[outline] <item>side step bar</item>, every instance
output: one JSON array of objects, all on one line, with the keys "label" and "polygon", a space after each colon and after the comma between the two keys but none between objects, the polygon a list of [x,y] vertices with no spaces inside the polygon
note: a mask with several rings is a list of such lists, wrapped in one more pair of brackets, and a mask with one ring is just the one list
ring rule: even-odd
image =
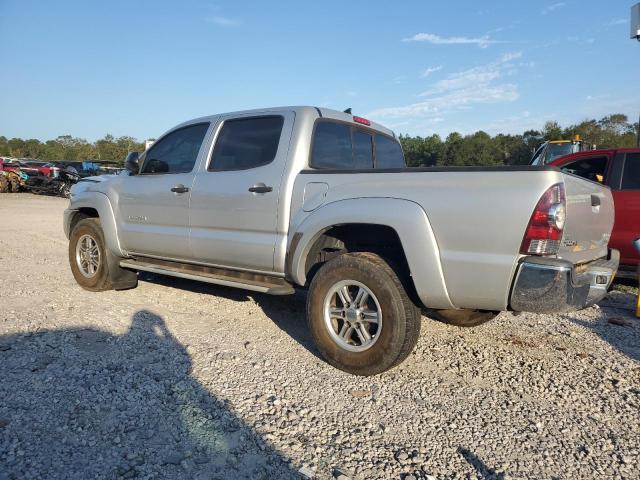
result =
[{"label": "side step bar", "polygon": [[147,258],[134,258],[120,261],[120,267],[125,268],[188,279],[260,292],[275,295],[289,295],[295,292],[293,285],[282,278],[268,275],[237,271],[199,265],[183,263]]}]

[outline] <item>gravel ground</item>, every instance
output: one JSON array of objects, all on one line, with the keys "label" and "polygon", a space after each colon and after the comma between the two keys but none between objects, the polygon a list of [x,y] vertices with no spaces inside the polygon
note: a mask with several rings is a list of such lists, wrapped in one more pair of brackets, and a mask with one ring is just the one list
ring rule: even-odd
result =
[{"label": "gravel ground", "polygon": [[364,478],[442,479],[457,478],[640,478],[640,320],[633,318],[634,288],[613,291],[600,305],[569,315],[502,314],[487,325],[466,330],[424,319],[422,335],[415,352],[398,368],[374,378],[357,378],[333,369],[318,358],[305,327],[303,293],[290,297],[271,297],[232,289],[145,275],[137,289],[121,292],[89,293],[76,286],[67,265],[67,242],[60,226],[65,199],[3,194],[0,201],[0,479],[179,478]]}]

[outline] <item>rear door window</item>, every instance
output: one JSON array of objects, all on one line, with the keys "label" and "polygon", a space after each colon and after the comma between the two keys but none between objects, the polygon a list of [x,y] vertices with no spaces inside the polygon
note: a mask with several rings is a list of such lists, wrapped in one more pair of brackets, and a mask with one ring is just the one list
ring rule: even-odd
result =
[{"label": "rear door window", "polygon": [[623,170],[621,188],[623,190],[640,190],[640,153],[631,153],[626,155],[626,157]]},{"label": "rear door window", "polygon": [[402,150],[400,144],[395,140],[382,135],[377,135],[375,142],[376,148],[375,153],[376,163],[375,167],[380,169],[389,168],[405,168],[405,163]]},{"label": "rear door window", "polygon": [[277,153],[284,121],[283,116],[263,116],[228,120],[224,122],[216,142],[208,170],[213,171],[245,170],[268,164],[273,161]]}]

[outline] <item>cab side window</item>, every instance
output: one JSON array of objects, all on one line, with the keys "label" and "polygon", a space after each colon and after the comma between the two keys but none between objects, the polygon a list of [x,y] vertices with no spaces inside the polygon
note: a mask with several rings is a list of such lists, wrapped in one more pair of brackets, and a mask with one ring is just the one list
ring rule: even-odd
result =
[{"label": "cab side window", "polygon": [[640,153],[630,153],[626,155],[622,176],[621,190],[640,190]]},{"label": "cab side window", "polygon": [[607,157],[594,157],[592,158],[584,158],[565,164],[560,167],[562,171],[576,175],[589,180],[595,181],[604,184],[607,167]]},{"label": "cab side window", "polygon": [[159,140],[146,152],[141,174],[162,174],[185,173],[191,172],[194,166],[201,146],[209,126],[209,122],[200,124],[192,125],[171,132]]}]

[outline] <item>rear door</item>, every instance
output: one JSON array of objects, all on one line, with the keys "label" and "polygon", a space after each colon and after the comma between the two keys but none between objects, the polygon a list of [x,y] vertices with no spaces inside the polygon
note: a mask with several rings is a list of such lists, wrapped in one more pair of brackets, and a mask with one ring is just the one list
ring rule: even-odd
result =
[{"label": "rear door", "polygon": [[635,250],[631,242],[640,237],[640,152],[621,153],[616,156],[612,177],[612,186],[616,209],[616,216],[614,230],[610,244],[612,248],[618,249],[621,254],[621,263],[628,265],[638,265],[640,261],[639,255]]},{"label": "rear door", "polygon": [[188,241],[189,198],[201,150],[207,150],[202,147],[210,123],[206,122],[180,128],[167,134],[156,142],[143,156],[140,174],[123,177],[118,206],[119,236],[124,249],[130,253],[181,260],[191,258]]},{"label": "rear door", "polygon": [[280,204],[281,190],[295,115],[293,111],[273,113],[224,116],[216,127],[215,140],[207,161],[202,163],[194,181],[190,207],[190,244],[194,257],[200,262],[224,267],[269,272],[274,271],[274,251],[276,243],[284,239],[286,232],[277,230],[278,218],[288,210],[288,205]]}]

